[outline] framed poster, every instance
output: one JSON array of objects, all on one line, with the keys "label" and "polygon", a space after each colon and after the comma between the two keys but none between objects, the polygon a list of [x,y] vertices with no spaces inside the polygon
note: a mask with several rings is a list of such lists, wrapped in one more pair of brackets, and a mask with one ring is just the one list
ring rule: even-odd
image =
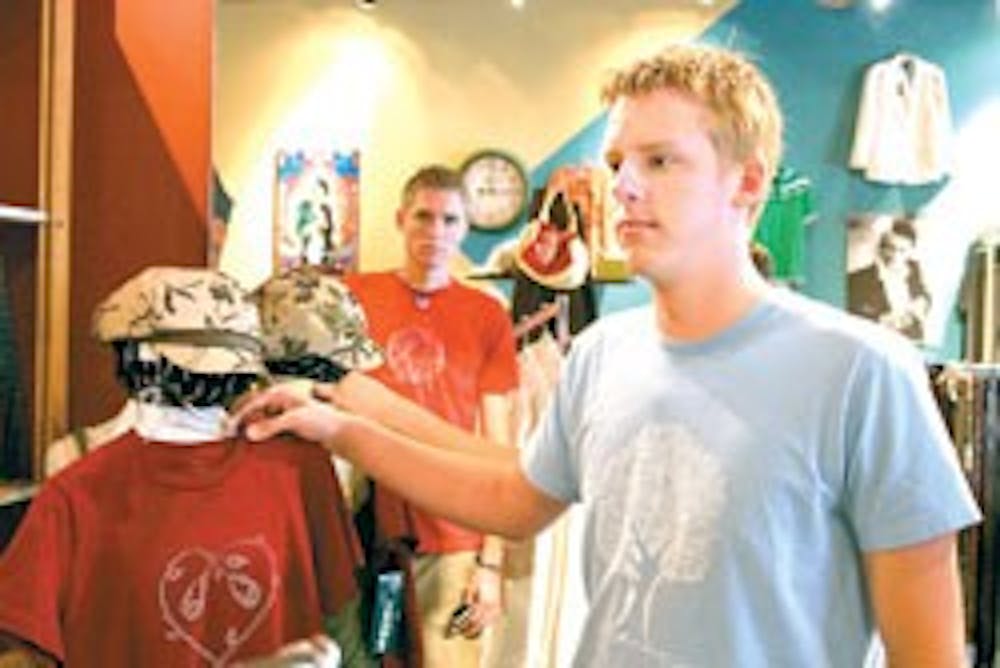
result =
[{"label": "framed poster", "polygon": [[846,269],[847,305],[850,312],[880,323],[919,343],[925,340],[925,322],[932,303],[932,296],[927,286],[921,253],[919,221],[912,216],[885,214],[856,214],[849,219]]},{"label": "framed poster", "polygon": [[358,255],[359,195],[360,160],[358,150],[298,150],[280,150],[277,155],[274,206],[273,265],[275,272],[304,264],[321,265],[337,274],[356,269]]}]

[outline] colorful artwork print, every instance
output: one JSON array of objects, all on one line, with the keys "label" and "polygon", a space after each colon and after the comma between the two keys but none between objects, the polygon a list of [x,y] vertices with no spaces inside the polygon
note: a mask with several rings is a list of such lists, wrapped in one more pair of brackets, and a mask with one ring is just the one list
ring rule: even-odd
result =
[{"label": "colorful artwork print", "polygon": [[274,269],[278,271],[305,264],[322,266],[337,274],[356,269],[358,249],[360,160],[358,151],[315,151],[280,151],[277,155],[274,233]]}]

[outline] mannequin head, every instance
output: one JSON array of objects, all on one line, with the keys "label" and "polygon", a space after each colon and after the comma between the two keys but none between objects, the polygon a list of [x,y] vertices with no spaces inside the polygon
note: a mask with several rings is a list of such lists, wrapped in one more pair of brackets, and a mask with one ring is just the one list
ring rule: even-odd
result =
[{"label": "mannequin head", "polygon": [[93,328],[97,338],[112,345],[116,354],[116,376],[131,395],[157,404],[191,407],[226,406],[247,390],[266,372],[263,362],[258,313],[252,302],[234,280],[214,270],[206,269],[155,267],[146,270],[127,281],[104,300],[95,310]]}]

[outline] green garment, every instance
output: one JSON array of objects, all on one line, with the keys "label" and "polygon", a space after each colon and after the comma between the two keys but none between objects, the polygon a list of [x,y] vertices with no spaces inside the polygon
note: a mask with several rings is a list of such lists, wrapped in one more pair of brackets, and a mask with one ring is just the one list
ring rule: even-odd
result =
[{"label": "green garment", "polygon": [[808,178],[783,165],[778,170],[774,178],[770,195],[755,230],[754,240],[767,248],[774,262],[774,279],[791,284],[801,284],[805,278],[805,227],[817,216],[813,199],[811,182]]}]

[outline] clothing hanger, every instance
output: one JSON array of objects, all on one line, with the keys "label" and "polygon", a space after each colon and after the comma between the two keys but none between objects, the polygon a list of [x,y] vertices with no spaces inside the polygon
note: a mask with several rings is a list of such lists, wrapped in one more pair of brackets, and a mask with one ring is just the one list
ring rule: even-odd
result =
[{"label": "clothing hanger", "polygon": [[908,77],[912,77],[915,69],[920,59],[917,55],[900,45],[896,48],[892,54],[887,60],[902,68],[905,73]]},{"label": "clothing hanger", "polygon": [[559,310],[556,316],[556,339],[561,351],[564,353],[569,349],[571,339],[570,324],[570,301],[569,294],[563,293],[556,295],[555,300]]},{"label": "clothing hanger", "polygon": [[522,317],[513,329],[514,337],[519,340],[526,336],[539,327],[545,325],[559,314],[561,306],[558,298],[564,295],[560,295],[553,301],[542,304],[535,312]]},{"label": "clothing hanger", "polygon": [[550,321],[555,320],[555,340],[561,352],[568,350],[571,339],[570,324],[570,304],[569,295],[565,293],[560,293],[554,296],[553,301],[542,304],[535,312],[522,317],[513,329],[514,336],[518,343],[518,350],[523,349],[527,343],[527,337],[540,327],[547,325]]}]

